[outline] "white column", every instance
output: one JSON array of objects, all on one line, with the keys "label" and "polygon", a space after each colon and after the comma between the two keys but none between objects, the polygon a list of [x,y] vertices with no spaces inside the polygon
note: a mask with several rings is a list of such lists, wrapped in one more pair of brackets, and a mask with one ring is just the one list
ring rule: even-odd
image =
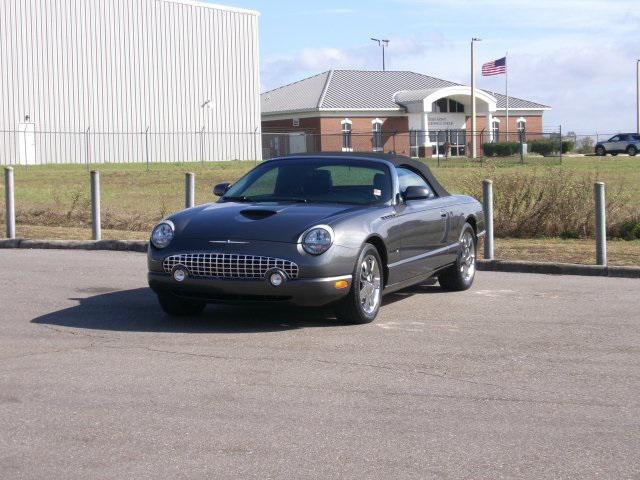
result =
[{"label": "white column", "polygon": [[493,116],[491,112],[487,112],[486,116],[487,122],[487,129],[489,133],[489,138],[488,136],[489,141],[495,141],[493,133]]}]

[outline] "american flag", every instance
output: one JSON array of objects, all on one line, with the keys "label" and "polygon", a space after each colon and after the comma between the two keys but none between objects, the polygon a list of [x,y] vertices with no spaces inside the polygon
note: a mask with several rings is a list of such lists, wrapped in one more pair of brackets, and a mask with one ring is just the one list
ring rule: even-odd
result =
[{"label": "american flag", "polygon": [[506,73],[506,57],[505,57],[486,63],[482,65],[482,76],[488,76],[497,75]]}]

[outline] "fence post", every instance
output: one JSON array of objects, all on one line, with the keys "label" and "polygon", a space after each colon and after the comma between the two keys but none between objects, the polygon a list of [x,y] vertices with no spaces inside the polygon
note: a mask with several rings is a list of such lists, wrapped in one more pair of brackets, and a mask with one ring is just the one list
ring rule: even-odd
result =
[{"label": "fence post", "polygon": [[494,260],[494,238],[493,215],[493,195],[492,180],[483,180],[483,207],[485,219],[485,229],[486,229],[484,245],[484,258],[488,260]]},{"label": "fence post", "polygon": [[204,132],[205,128],[203,125],[200,131],[200,149],[201,163],[204,163]]},{"label": "fence post", "polygon": [[91,191],[92,215],[92,236],[93,240],[97,241],[101,240],[101,214],[100,205],[101,201],[100,186],[100,179],[98,171],[90,171]]},{"label": "fence post", "polygon": [[86,165],[88,171],[90,167],[90,150],[89,139],[90,127],[88,127],[85,132],[85,145],[86,161]]},{"label": "fence post", "polygon": [[145,131],[145,154],[146,166],[148,172],[149,170],[149,160],[150,162],[149,153],[149,131],[150,127],[148,125]]},{"label": "fence post", "polygon": [[190,172],[185,174],[185,208],[192,208],[195,204],[195,174]]},{"label": "fence post", "polygon": [[12,167],[5,167],[5,198],[6,216],[5,214],[6,222],[6,236],[10,239],[14,239],[16,235],[15,232],[15,212],[14,189],[14,175]]},{"label": "fence post", "polygon": [[562,127],[560,124],[559,129],[559,140],[560,144],[559,148],[560,152],[560,164],[562,164],[563,152],[562,153],[563,146],[562,131]]},{"label": "fence post", "polygon": [[594,186],[594,190],[596,214],[596,259],[597,265],[607,266],[606,223],[606,214],[605,210],[606,206],[605,195],[605,184],[602,182],[596,182]]}]

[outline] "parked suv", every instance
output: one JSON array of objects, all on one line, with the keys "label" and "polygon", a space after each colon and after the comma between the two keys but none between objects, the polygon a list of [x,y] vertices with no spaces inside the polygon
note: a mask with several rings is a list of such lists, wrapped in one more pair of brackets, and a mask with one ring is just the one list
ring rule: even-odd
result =
[{"label": "parked suv", "polygon": [[605,156],[608,152],[615,156],[619,153],[626,153],[634,157],[640,149],[640,134],[628,133],[624,134],[622,133],[614,136],[604,142],[599,142],[595,147],[595,153],[600,156]]}]

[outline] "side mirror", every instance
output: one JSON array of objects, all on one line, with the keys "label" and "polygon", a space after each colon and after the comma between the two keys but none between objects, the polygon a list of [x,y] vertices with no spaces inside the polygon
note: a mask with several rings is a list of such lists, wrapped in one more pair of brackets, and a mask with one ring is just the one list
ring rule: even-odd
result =
[{"label": "side mirror", "polygon": [[406,188],[406,189],[403,195],[404,201],[429,199],[432,195],[429,189],[425,187],[419,186],[410,186]]},{"label": "side mirror", "polygon": [[231,183],[226,182],[224,183],[216,184],[213,190],[214,195],[221,197],[228,191],[231,185]]}]

